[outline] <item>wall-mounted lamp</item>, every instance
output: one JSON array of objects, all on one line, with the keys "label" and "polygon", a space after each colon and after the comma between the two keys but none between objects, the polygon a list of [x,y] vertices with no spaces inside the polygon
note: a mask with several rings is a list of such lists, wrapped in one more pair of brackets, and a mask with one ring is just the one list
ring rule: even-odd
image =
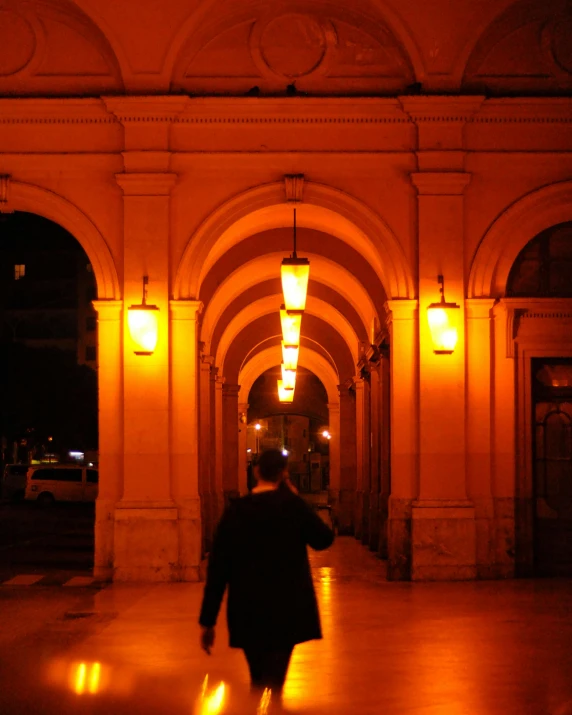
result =
[{"label": "wall-mounted lamp", "polygon": [[147,297],[148,276],[143,276],[143,286],[142,303],[139,305],[133,305],[128,308],[128,323],[130,334],[135,346],[134,351],[136,355],[151,355],[154,351],[156,347],[158,336],[158,318],[159,308],[155,305],[148,305],[146,301]]},{"label": "wall-mounted lamp", "polygon": [[300,342],[300,338],[302,315],[302,311],[290,312],[286,310],[283,304],[280,309],[280,317],[282,330],[283,342],[287,345],[298,346]]},{"label": "wall-mounted lamp", "polygon": [[293,230],[293,254],[288,258],[283,259],[281,266],[281,279],[285,306],[287,311],[305,311],[307,293],[309,278],[309,260],[305,258],[297,258],[296,243],[297,238],[296,231],[296,209],[294,209]]},{"label": "wall-mounted lamp", "polygon": [[296,370],[298,365],[299,351],[298,345],[287,345],[282,341],[282,362],[285,369],[290,370]]},{"label": "wall-mounted lamp", "polygon": [[458,337],[458,326],[460,311],[460,306],[455,303],[449,303],[445,301],[444,292],[444,280],[442,275],[438,275],[438,281],[440,288],[441,299],[439,303],[433,303],[428,306],[428,320],[433,346],[434,353],[439,354],[449,354],[453,353],[457,343]]}]

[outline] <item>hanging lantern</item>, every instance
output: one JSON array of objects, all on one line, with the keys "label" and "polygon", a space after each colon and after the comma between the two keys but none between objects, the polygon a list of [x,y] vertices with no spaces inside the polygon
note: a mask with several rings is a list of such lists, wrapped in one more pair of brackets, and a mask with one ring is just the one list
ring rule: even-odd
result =
[{"label": "hanging lantern", "polygon": [[296,345],[286,345],[282,340],[282,362],[286,370],[296,370],[298,365],[299,351],[299,347]]},{"label": "hanging lantern", "polygon": [[148,305],[146,302],[147,294],[148,276],[143,276],[143,290],[142,303],[139,305],[133,305],[128,308],[128,325],[130,334],[134,344],[134,353],[137,355],[151,355],[156,348],[158,336],[158,322],[159,308],[155,305]]},{"label": "hanging lantern", "polygon": [[299,346],[300,342],[300,338],[302,314],[302,311],[290,312],[285,309],[284,305],[282,305],[280,311],[280,317],[282,329],[283,341],[285,345]]},{"label": "hanging lantern", "polygon": [[281,266],[281,277],[284,300],[284,304],[287,311],[304,311],[306,306],[306,301],[309,278],[309,260],[305,258],[298,258],[296,250],[296,209],[294,209],[293,240],[294,238],[294,246],[292,255],[288,258],[283,259]]},{"label": "hanging lantern", "polygon": [[287,369],[284,364],[281,365],[282,375],[282,383],[284,388],[288,390],[290,389],[294,390],[296,383],[296,371]]},{"label": "hanging lantern", "polygon": [[294,399],[294,389],[286,389],[283,384],[283,380],[277,380],[278,390],[278,395],[280,403],[292,403]]},{"label": "hanging lantern", "polygon": [[453,354],[458,340],[458,328],[460,312],[460,306],[454,303],[449,303],[445,301],[444,292],[444,283],[443,276],[439,275],[438,280],[440,287],[441,299],[439,303],[433,303],[428,306],[427,310],[428,320],[433,346],[434,353],[439,354]]}]

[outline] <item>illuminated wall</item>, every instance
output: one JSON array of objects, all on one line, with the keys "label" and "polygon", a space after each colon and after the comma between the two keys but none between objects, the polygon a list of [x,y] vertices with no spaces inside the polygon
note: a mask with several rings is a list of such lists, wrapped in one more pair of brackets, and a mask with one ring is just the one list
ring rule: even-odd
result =
[{"label": "illuminated wall", "polygon": [[[0,211],[24,210],[55,220],[77,238],[90,259],[98,286],[101,482],[96,521],[96,574],[103,579],[194,580],[228,494],[245,491],[245,448],[240,426],[253,382],[280,361],[280,262],[291,252],[292,208],[297,207],[300,253],[310,260],[310,287],[302,328],[301,360],[324,384],[332,433],[330,497],[341,529],[388,558],[390,579],[438,579],[513,576],[515,569],[515,509],[527,478],[529,443],[516,447],[520,426],[516,389],[525,397],[528,383],[515,380],[557,335],[555,351],[568,354],[560,332],[537,330],[531,344],[519,342],[519,307],[504,297],[511,264],[529,239],[553,225],[571,220],[571,181],[569,18],[565,3],[511,3],[506,0],[436,4],[329,0],[303,13],[286,0],[272,6],[253,0],[246,3],[166,0],[158,14],[151,2],[127,3],[120,14],[111,0],[98,1],[96,11],[77,2],[4,3],[0,39]],[[444,275],[446,300],[459,306],[458,343],[451,354],[435,354],[429,332],[426,307],[440,298],[437,276]],[[141,302],[142,276],[149,276],[147,301],[158,308],[158,341],[152,355],[135,355],[126,309]]]}]

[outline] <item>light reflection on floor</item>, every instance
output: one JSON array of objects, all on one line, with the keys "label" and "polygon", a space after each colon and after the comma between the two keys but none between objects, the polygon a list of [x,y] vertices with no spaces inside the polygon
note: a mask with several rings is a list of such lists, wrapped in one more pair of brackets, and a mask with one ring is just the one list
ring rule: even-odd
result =
[{"label": "light reflection on floor", "polygon": [[[572,581],[560,580],[432,584],[386,583],[383,564],[352,539],[340,539],[331,551],[312,556],[314,578],[320,607],[324,639],[296,647],[284,695],[284,712],[305,715],[380,715],[572,715]],[[219,626],[213,655],[209,657],[199,650],[197,617],[202,591],[201,584],[162,584],[145,586],[115,585],[99,591],[71,592],[54,589],[0,591],[0,611],[4,619],[0,633],[0,715],[36,714],[45,715],[148,715],[165,712],[174,715],[269,715],[279,711],[275,698],[249,696],[247,667],[241,652],[228,648],[224,620]]]}]

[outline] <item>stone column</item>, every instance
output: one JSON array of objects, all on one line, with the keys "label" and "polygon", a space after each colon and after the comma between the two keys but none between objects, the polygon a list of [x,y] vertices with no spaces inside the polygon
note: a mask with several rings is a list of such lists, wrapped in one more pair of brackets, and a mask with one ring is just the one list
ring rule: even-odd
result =
[{"label": "stone column", "polygon": [[240,387],[236,385],[224,383],[222,392],[223,444],[222,462],[223,466],[223,489],[226,506],[230,499],[239,496],[238,467],[239,434],[238,429],[238,398]]},{"label": "stone column", "polygon": [[340,403],[328,403],[329,419],[329,429],[331,436],[329,444],[329,502],[332,508],[332,519],[334,524],[338,524],[339,514],[340,486],[340,451],[341,445],[340,422]]},{"label": "stone column", "polygon": [[379,499],[381,474],[381,424],[380,420],[381,396],[381,388],[379,368],[379,363],[370,361],[370,409],[371,433],[370,478],[368,528],[368,545],[372,551],[377,551],[379,547],[380,519],[380,503]]},{"label": "stone column", "polygon": [[237,480],[239,493],[242,497],[248,493],[247,482],[247,470],[248,466],[247,451],[247,418],[249,403],[238,403],[238,428],[239,432],[238,447],[238,467]]},{"label": "stone column", "polygon": [[391,448],[391,493],[388,500],[388,579],[393,580],[408,580],[411,576],[411,529],[412,501],[418,497],[418,369],[417,310],[418,304],[417,300],[389,300],[385,305],[390,336]]},{"label": "stone column", "polygon": [[215,510],[213,516],[213,520],[215,527],[223,512],[224,508],[224,493],[223,474],[224,466],[223,462],[224,446],[224,426],[223,403],[223,396],[224,378],[216,375],[214,381],[215,403],[215,469],[214,492],[214,500]]},{"label": "stone column", "polygon": [[466,391],[467,409],[466,433],[467,447],[467,492],[475,508],[477,576],[481,578],[495,578],[494,531],[494,503],[492,497],[491,450],[491,413],[492,327],[492,308],[495,300],[488,298],[465,300],[467,336],[467,387]]},{"label": "stone column", "polygon": [[212,522],[213,502],[212,490],[214,474],[215,447],[211,438],[214,413],[211,400],[211,376],[213,360],[212,356],[202,354],[200,366],[200,391],[199,400],[200,410],[199,433],[199,479],[201,502],[201,516],[202,522],[203,552],[210,552],[212,536],[214,526]]},{"label": "stone column", "polygon": [[380,390],[380,485],[379,505],[380,522],[378,552],[381,558],[388,559],[388,534],[389,500],[391,489],[391,432],[390,428],[391,420],[390,369],[389,352],[381,354],[379,368]]},{"label": "stone column", "polygon": [[179,578],[179,551],[178,512],[171,495],[170,413],[169,294],[169,252],[170,192],[176,180],[176,174],[158,173],[127,173],[116,176],[124,194],[124,286],[125,306],[141,303],[142,277],[149,276],[148,303],[159,306],[159,339],[153,355],[135,355],[127,324],[127,310],[124,311],[124,491],[115,513],[115,577],[119,580],[175,580]]},{"label": "stone column", "polygon": [[370,482],[370,441],[371,437],[370,418],[370,386],[364,370],[364,376],[354,378],[354,383],[356,399],[356,496],[354,521],[355,525],[355,536],[366,544],[368,539],[369,498]]},{"label": "stone column", "polygon": [[[419,291],[420,316],[419,320],[420,438],[420,496],[413,506],[412,560],[412,578],[416,580],[472,579],[476,577],[476,543],[474,506],[467,497],[466,478],[466,410],[464,304],[464,191],[470,180],[470,175],[461,171],[427,171],[411,175],[418,194],[419,218]],[[446,300],[458,304],[459,329],[457,346],[452,354],[434,354],[427,318],[427,305],[439,301],[438,273],[444,276]]]},{"label": "stone column", "polygon": [[494,352],[492,378],[493,405],[492,410],[492,462],[491,487],[495,508],[495,556],[497,577],[511,577],[515,575],[529,577],[533,575],[533,535],[531,527],[534,522],[534,507],[532,485],[517,485],[516,466],[520,460],[519,474],[525,474],[524,455],[517,452],[515,435],[517,430],[515,404],[524,402],[524,395],[517,395],[515,380],[514,335],[514,309],[508,307],[504,300],[493,307]]},{"label": "stone column", "polygon": [[177,507],[178,515],[179,580],[190,581],[198,580],[202,548],[199,487],[199,369],[198,342],[198,318],[202,308],[202,302],[190,300],[171,300],[171,456],[171,495]]},{"label": "stone column", "polygon": [[356,418],[354,393],[345,385],[340,385],[340,439],[342,447],[340,454],[340,488],[338,522],[339,533],[343,535],[354,534],[355,530],[354,516],[355,512],[356,472]]},{"label": "stone column", "polygon": [[98,580],[105,581],[112,579],[114,570],[114,527],[115,507],[122,495],[123,473],[123,426],[121,350],[122,344],[122,301],[108,300],[95,300],[93,304],[98,314],[98,369],[99,473],[99,489],[96,503],[94,577]]}]

